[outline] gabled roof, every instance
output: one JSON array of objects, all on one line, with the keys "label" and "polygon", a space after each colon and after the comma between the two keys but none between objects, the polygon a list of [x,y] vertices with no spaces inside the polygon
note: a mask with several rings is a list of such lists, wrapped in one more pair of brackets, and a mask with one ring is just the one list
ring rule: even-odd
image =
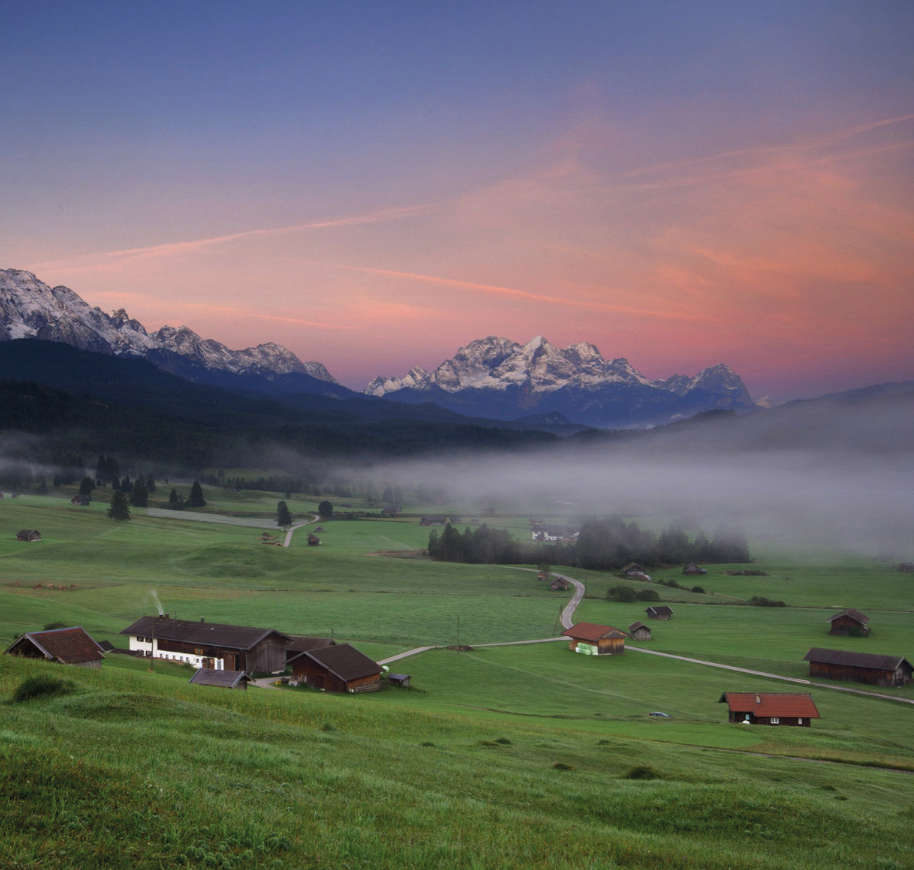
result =
[{"label": "gabled roof", "polygon": [[26,633],[16,640],[5,652],[15,654],[29,645],[36,649],[47,659],[66,664],[76,664],[104,659],[102,647],[81,627],[73,627]]},{"label": "gabled roof", "polygon": [[597,624],[586,622],[582,622],[574,625],[562,634],[576,640],[581,640],[589,642],[596,642],[602,638],[623,638],[627,636],[626,633],[612,626]]},{"label": "gabled roof", "polygon": [[200,685],[205,685],[229,688],[235,688],[249,679],[244,671],[229,670],[199,669],[194,674],[188,682]]},{"label": "gabled roof", "polygon": [[742,693],[726,692],[720,697],[720,702],[727,702],[730,712],[741,713],[750,713],[758,717],[788,717],[821,718],[810,694],[796,693]]},{"label": "gabled roof", "polygon": [[301,652],[335,645],[335,641],[331,638],[322,637],[300,636],[290,636],[290,642],[286,645],[287,654]]},{"label": "gabled roof", "polygon": [[856,609],[848,608],[837,613],[829,617],[827,621],[831,622],[841,617],[847,616],[861,624],[865,624],[869,621],[869,617]]},{"label": "gabled roof", "polygon": [[302,652],[289,660],[288,664],[293,665],[297,661],[307,658],[324,668],[343,681],[349,681],[381,673],[381,667],[376,662],[348,644],[340,644]]},{"label": "gabled roof", "polygon": [[640,629],[644,629],[650,632],[651,628],[640,621],[636,621],[629,626],[629,632],[633,633]]},{"label": "gabled roof", "polygon": [[673,613],[672,609],[668,606],[664,605],[658,605],[654,606],[650,606],[646,608],[646,612],[650,615],[672,615]]},{"label": "gabled roof", "polygon": [[860,653],[820,648],[813,648],[804,656],[804,660],[817,663],[877,670],[893,671],[904,663],[911,670],[911,664],[903,657],[895,655],[885,655],[865,653]]},{"label": "gabled roof", "polygon": [[213,646],[244,651],[250,650],[273,633],[285,643],[289,637],[273,629],[212,623],[200,621],[179,620],[161,616],[144,616],[120,632],[125,635],[151,637],[158,639]]}]

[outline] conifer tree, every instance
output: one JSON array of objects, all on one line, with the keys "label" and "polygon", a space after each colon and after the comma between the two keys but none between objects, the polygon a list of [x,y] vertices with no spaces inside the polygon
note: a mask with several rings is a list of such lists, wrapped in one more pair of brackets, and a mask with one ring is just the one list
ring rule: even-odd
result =
[{"label": "conifer tree", "polygon": [[122,491],[115,490],[113,494],[108,513],[109,517],[116,520],[127,520],[131,519],[126,496]]},{"label": "conifer tree", "polygon": [[192,485],[188,503],[190,507],[202,507],[206,505],[206,503],[200,483],[196,479]]}]

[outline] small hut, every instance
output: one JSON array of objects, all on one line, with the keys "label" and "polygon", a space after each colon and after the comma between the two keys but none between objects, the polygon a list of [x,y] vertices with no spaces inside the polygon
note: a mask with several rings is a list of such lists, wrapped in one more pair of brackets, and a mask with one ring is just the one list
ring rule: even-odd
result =
[{"label": "small hut", "polygon": [[607,655],[623,653],[626,634],[613,626],[582,622],[574,625],[562,634],[570,638],[569,649],[577,653],[588,655]]},{"label": "small hut", "polygon": [[828,621],[830,625],[829,634],[834,635],[864,636],[869,635],[868,616],[857,610],[849,608],[829,617]]},{"label": "small hut", "polygon": [[85,494],[76,494],[71,498],[70,503],[74,505],[81,506],[88,506],[91,501],[90,496]]},{"label": "small hut", "polygon": [[669,606],[663,605],[658,605],[656,606],[650,606],[646,608],[646,613],[649,618],[663,620],[667,621],[673,617],[673,611]]},{"label": "small hut", "polygon": [[692,576],[703,575],[707,575],[707,570],[693,562],[687,564],[683,567],[682,574]]},{"label": "small hut", "polygon": [[381,688],[381,666],[347,643],[304,651],[288,661],[296,678],[312,687],[326,691],[356,693],[376,691]]},{"label": "small hut", "polygon": [[214,686],[231,689],[247,689],[247,684],[250,679],[244,671],[230,670],[220,670],[205,668],[201,668],[194,673],[188,682],[198,685]]},{"label": "small hut", "polygon": [[387,675],[389,683],[400,688],[410,688],[410,674],[391,673]]},{"label": "small hut", "polygon": [[100,666],[105,656],[101,647],[81,626],[70,627],[27,633],[21,636],[5,650],[7,654],[43,659],[60,663],[96,668]]},{"label": "small hut", "polygon": [[560,577],[556,577],[551,580],[550,587],[551,591],[567,591],[570,587],[569,582],[563,578]]},{"label": "small hut", "polygon": [[18,541],[27,542],[36,542],[41,541],[41,535],[39,531],[35,529],[21,529],[16,536]]},{"label": "small hut", "polygon": [[638,621],[633,623],[629,627],[629,633],[633,640],[652,640],[652,633],[650,628],[642,622]]},{"label": "small hut", "polygon": [[320,543],[320,539],[314,534],[310,532],[307,538],[307,542],[308,546],[318,546]]}]

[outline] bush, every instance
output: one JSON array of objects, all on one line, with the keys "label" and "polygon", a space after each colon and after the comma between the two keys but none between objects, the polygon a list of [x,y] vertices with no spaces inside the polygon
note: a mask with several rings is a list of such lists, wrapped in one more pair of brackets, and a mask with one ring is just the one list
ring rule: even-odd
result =
[{"label": "bush", "polygon": [[761,596],[753,596],[749,601],[749,605],[764,607],[785,607],[786,603],[781,600],[774,600]]},{"label": "bush", "polygon": [[608,589],[607,594],[607,598],[621,602],[632,602],[636,600],[636,594],[634,588],[624,585],[618,585]]},{"label": "bush", "polygon": [[16,689],[13,696],[13,701],[17,703],[44,697],[49,697],[71,693],[74,689],[74,685],[70,682],[59,678],[42,675],[28,678],[21,683]]},{"label": "bush", "polygon": [[644,765],[640,765],[630,769],[625,775],[625,778],[636,780],[647,780],[660,778],[660,774],[653,769],[652,767]]},{"label": "bush", "polygon": [[68,627],[67,623],[61,622],[51,622],[43,626],[43,630],[47,631],[50,630],[54,630]]},{"label": "bush", "polygon": [[637,591],[636,596],[637,600],[642,601],[660,601],[660,595],[655,589],[645,589]]},{"label": "bush", "polygon": [[697,585],[692,587],[691,591],[694,593],[703,594],[705,594],[705,590],[700,586]]}]

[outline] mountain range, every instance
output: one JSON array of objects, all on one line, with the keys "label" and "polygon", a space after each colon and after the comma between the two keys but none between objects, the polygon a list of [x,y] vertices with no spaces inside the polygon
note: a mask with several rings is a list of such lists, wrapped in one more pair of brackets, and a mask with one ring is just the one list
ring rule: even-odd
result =
[{"label": "mountain range", "polygon": [[368,394],[404,402],[428,401],[458,412],[505,421],[531,414],[559,414],[578,423],[604,427],[626,427],[662,423],[710,410],[748,410],[755,406],[741,378],[729,367],[720,363],[693,376],[679,375],[653,381],[636,370],[626,358],[605,359],[593,344],[581,342],[562,349],[540,336],[524,344],[493,336],[469,343],[431,372],[416,367],[402,377],[375,378],[364,391]]},{"label": "mountain range", "polygon": [[[415,367],[402,377],[375,377],[364,390],[365,395],[413,405],[432,403],[458,414],[501,421],[540,419],[559,426],[568,421],[583,425],[621,428],[660,424],[710,410],[745,410],[755,407],[741,378],[726,365],[716,365],[693,376],[678,375],[654,381],[641,374],[624,358],[605,360],[594,345],[582,342],[561,349],[540,336],[524,344],[494,336],[471,342],[431,372]],[[67,344],[78,349],[111,356],[144,359],[164,371],[198,384],[278,397],[306,394],[350,400],[359,395],[338,383],[321,362],[303,361],[284,346],[270,342],[235,351],[212,339],[205,339],[186,327],[165,326],[152,333],[121,309],[110,314],[88,304],[67,286],[51,287],[26,270],[0,270],[0,341],[28,338]]]}]

